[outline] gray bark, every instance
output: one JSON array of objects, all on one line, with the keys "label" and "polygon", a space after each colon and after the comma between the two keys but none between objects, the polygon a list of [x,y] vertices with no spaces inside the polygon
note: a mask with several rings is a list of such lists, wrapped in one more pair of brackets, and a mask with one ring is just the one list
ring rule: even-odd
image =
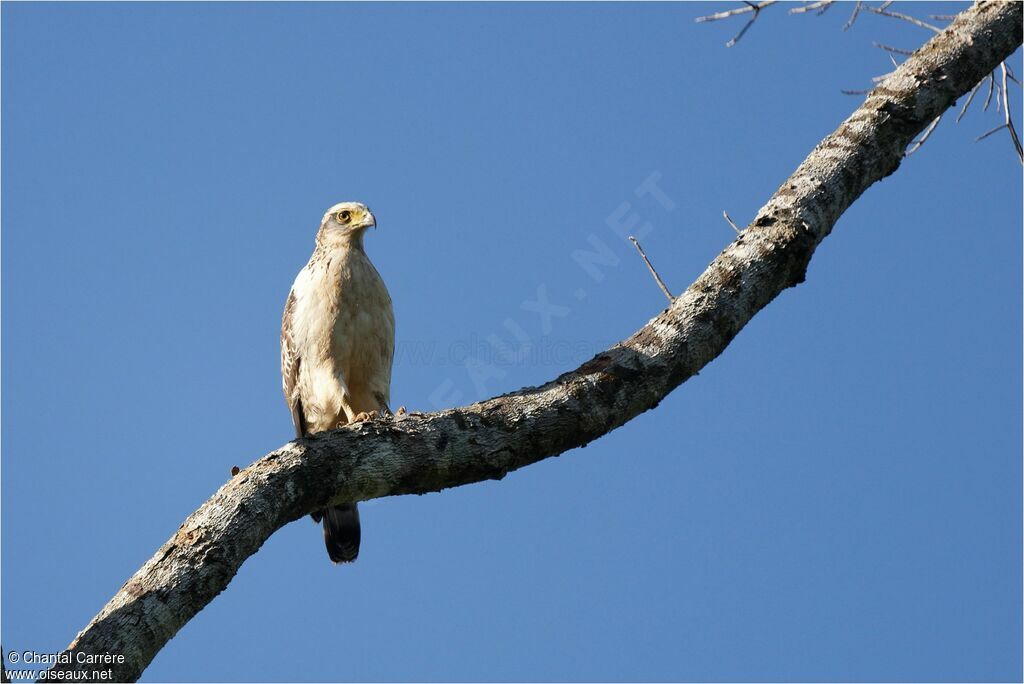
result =
[{"label": "gray bark", "polygon": [[801,282],[817,245],[829,234],[838,218],[870,185],[896,171],[912,138],[1012,53],[1022,43],[1021,3],[982,2],[965,11],[870,93],[862,105],[814,150],[741,233],[673,304],[629,338],[548,383],[456,409],[372,421],[295,441],[261,458],[222,486],[127,582],[69,646],[72,663],[57,669],[93,669],[75,662],[77,653],[123,653],[126,662],[112,667],[115,681],[134,681],[175,633],[226,587],[243,562],[283,525],[330,505],[393,495],[429,492],[500,477],[511,471],[586,444],[656,406],[666,395],[720,354],[748,321],[782,291]]}]

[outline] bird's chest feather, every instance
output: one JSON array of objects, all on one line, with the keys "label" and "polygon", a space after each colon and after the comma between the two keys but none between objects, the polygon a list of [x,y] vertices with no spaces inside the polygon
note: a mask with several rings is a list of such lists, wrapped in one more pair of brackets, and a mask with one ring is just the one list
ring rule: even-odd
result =
[{"label": "bird's chest feather", "polygon": [[[364,253],[353,249],[326,255],[310,262],[295,284],[296,303],[295,316],[296,328],[305,330],[305,339],[299,341],[307,358],[311,356],[340,367],[335,370],[349,375],[381,355],[380,346],[393,347],[394,327],[391,300],[382,280]],[[387,361],[390,366],[390,350]]]}]

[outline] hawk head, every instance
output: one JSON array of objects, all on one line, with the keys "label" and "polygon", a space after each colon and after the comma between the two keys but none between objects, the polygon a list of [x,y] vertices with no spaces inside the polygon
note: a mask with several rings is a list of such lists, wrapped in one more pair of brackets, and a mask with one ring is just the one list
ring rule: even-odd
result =
[{"label": "hawk head", "polygon": [[356,202],[341,202],[330,207],[323,217],[319,231],[320,237],[330,242],[349,241],[353,238],[361,239],[362,234],[367,228],[376,227],[375,217],[366,205]]}]

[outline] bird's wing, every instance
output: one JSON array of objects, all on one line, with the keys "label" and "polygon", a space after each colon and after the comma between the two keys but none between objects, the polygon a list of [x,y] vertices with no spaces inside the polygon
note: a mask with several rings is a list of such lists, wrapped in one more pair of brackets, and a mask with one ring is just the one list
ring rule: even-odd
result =
[{"label": "bird's wing", "polygon": [[306,432],[305,420],[300,396],[297,387],[301,362],[294,344],[293,333],[293,316],[296,298],[293,289],[289,294],[285,307],[282,320],[281,339],[281,362],[282,382],[285,398],[290,410],[297,437],[303,437]]},{"label": "bird's wing", "polygon": [[382,362],[381,366],[384,376],[382,385],[388,388],[387,396],[376,396],[381,405],[379,409],[384,415],[392,415],[389,403],[390,386],[395,344],[395,322],[393,310],[389,295],[385,289],[386,302],[382,308],[384,333],[381,345]]},{"label": "bird's wing", "polygon": [[371,262],[367,258],[366,263],[379,287],[371,289],[372,309],[377,315],[372,337],[368,341],[379,354],[376,363],[376,372],[375,385],[377,389],[374,393],[378,411],[385,415],[393,415],[389,405],[391,378],[395,346],[395,321],[392,301],[383,280]]}]

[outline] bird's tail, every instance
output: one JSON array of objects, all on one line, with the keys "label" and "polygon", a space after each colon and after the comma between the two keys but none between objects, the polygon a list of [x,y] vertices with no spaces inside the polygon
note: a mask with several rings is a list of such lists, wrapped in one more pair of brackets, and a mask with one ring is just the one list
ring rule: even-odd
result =
[{"label": "bird's tail", "polygon": [[352,562],[357,558],[359,550],[361,532],[357,504],[345,504],[340,506],[330,507],[312,515],[315,521],[322,517],[325,545],[329,556],[332,562],[337,563]]}]

